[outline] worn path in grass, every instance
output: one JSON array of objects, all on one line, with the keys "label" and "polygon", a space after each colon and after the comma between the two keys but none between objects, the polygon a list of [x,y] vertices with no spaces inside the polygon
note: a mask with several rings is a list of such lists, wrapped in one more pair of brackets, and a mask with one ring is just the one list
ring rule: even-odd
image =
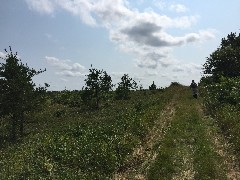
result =
[{"label": "worn path in grass", "polygon": [[240,179],[240,172],[237,159],[230,145],[221,132],[220,128],[216,124],[213,119],[204,115],[201,103],[201,99],[193,99],[188,88],[180,86],[170,102],[161,113],[159,119],[156,120],[156,124],[150,132],[145,143],[136,147],[132,156],[131,160],[134,161],[133,166],[129,167],[126,171],[114,175],[114,179],[151,179],[155,180],[160,179],[214,179]]},{"label": "worn path in grass", "polygon": [[168,129],[170,128],[172,119],[175,113],[175,98],[176,100],[175,96],[170,103],[166,105],[166,107],[162,110],[158,119],[153,127],[150,131],[143,144],[141,144],[134,149],[133,153],[129,159],[127,164],[131,164],[131,166],[125,171],[114,174],[114,179],[146,179],[146,175],[148,170],[149,170],[151,163],[155,161],[157,154],[156,150],[153,149],[155,144],[156,144],[163,139]]}]

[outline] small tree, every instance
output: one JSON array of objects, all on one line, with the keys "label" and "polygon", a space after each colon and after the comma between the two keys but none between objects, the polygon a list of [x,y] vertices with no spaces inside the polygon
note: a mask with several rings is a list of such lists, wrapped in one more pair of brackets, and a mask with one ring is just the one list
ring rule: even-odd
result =
[{"label": "small tree", "polygon": [[137,83],[131,78],[126,74],[124,74],[121,79],[121,81],[122,82],[118,83],[118,86],[116,90],[116,98],[119,99],[129,99],[130,97],[129,95],[131,90],[133,90],[137,89]]},{"label": "small tree", "polygon": [[223,38],[219,48],[210,55],[210,57],[207,57],[207,62],[203,65],[204,69],[204,74],[212,75],[214,81],[218,81],[218,80],[221,76],[230,77],[235,77],[240,76],[240,33],[237,37],[236,33],[232,33],[227,36],[227,38]]},{"label": "small tree", "polygon": [[6,58],[1,58],[7,62],[3,63],[0,63],[0,116],[10,116],[11,120],[11,130],[10,135],[12,140],[15,140],[17,135],[18,129],[19,127],[20,136],[23,136],[24,126],[24,113],[29,112],[37,108],[43,99],[43,94],[46,90],[47,84],[45,84],[45,87],[37,87],[32,81],[32,77],[41,73],[46,70],[42,70],[38,71],[31,69],[26,65],[22,63],[20,59],[17,57],[17,53],[13,54],[10,46],[10,53],[5,48],[6,54],[7,52]]},{"label": "small tree", "polygon": [[154,80],[153,83],[150,87],[149,85],[149,90],[156,90],[156,85],[154,84]]},{"label": "small tree", "polygon": [[106,98],[106,94],[111,90],[113,86],[111,77],[106,73],[106,71],[95,69],[97,68],[95,68],[89,69],[90,72],[87,76],[86,80],[85,78],[86,86],[82,95],[82,98],[85,103],[90,104],[95,107],[98,108],[99,108],[99,103],[102,98],[103,100],[105,96]]}]

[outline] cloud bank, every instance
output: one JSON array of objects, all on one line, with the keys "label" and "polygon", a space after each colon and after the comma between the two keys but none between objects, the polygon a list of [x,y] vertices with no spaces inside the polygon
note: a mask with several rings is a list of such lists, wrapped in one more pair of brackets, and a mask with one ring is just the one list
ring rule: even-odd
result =
[{"label": "cloud bank", "polygon": [[[53,15],[60,11],[66,11],[75,16],[77,16],[87,25],[95,27],[104,27],[109,33],[109,39],[122,51],[136,55],[135,56],[135,61],[137,66],[141,68],[151,69],[155,69],[158,67],[168,67],[172,65],[178,65],[178,62],[171,58],[171,52],[174,47],[177,47],[192,43],[200,42],[215,38],[215,33],[213,30],[205,29],[194,32],[188,33],[178,36],[168,33],[172,30],[181,30],[190,28],[198,22],[199,17],[192,15],[183,15],[190,10],[182,4],[168,4],[163,1],[154,1],[153,5],[157,6],[159,9],[167,7],[168,10],[176,12],[176,17],[172,17],[158,13],[150,7],[142,11],[131,6],[129,0],[57,0],[25,0],[30,10],[38,12],[42,14]],[[70,66],[65,62],[58,62],[50,57],[46,57],[46,59],[58,68],[65,68],[65,75],[74,76],[79,75],[73,70],[81,67]],[[177,67],[174,71],[176,72],[182,69]]]},{"label": "cloud bank", "polygon": [[69,60],[61,60],[55,57],[51,57],[47,56],[45,57],[47,64],[48,64],[56,69],[56,74],[59,75],[67,77],[83,77],[85,76],[85,72],[86,68],[80,64],[78,63],[71,63],[71,61]]}]

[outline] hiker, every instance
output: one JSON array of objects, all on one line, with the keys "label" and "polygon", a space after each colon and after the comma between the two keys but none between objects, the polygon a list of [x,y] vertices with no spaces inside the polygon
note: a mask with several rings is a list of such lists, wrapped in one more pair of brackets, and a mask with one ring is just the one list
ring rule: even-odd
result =
[{"label": "hiker", "polygon": [[193,97],[196,98],[198,98],[198,92],[197,85],[194,81],[193,79],[191,84],[190,87],[191,88],[192,88]]}]

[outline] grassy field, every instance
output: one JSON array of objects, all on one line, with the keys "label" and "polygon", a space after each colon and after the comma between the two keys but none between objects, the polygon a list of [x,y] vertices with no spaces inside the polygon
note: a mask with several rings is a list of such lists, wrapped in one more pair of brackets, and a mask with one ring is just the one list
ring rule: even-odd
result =
[{"label": "grassy field", "polygon": [[[179,85],[173,85],[161,91],[133,91],[130,100],[113,100],[103,103],[99,110],[91,110],[81,107],[71,107],[63,104],[47,102],[44,110],[27,116],[26,135],[23,139],[19,139],[14,145],[2,140],[0,166],[0,179],[153,179],[236,179],[240,178],[238,160],[233,149],[217,124],[215,120],[205,115],[202,106],[202,99],[193,99],[189,88]],[[1,121],[2,138],[6,137],[6,124],[6,119]]]}]

